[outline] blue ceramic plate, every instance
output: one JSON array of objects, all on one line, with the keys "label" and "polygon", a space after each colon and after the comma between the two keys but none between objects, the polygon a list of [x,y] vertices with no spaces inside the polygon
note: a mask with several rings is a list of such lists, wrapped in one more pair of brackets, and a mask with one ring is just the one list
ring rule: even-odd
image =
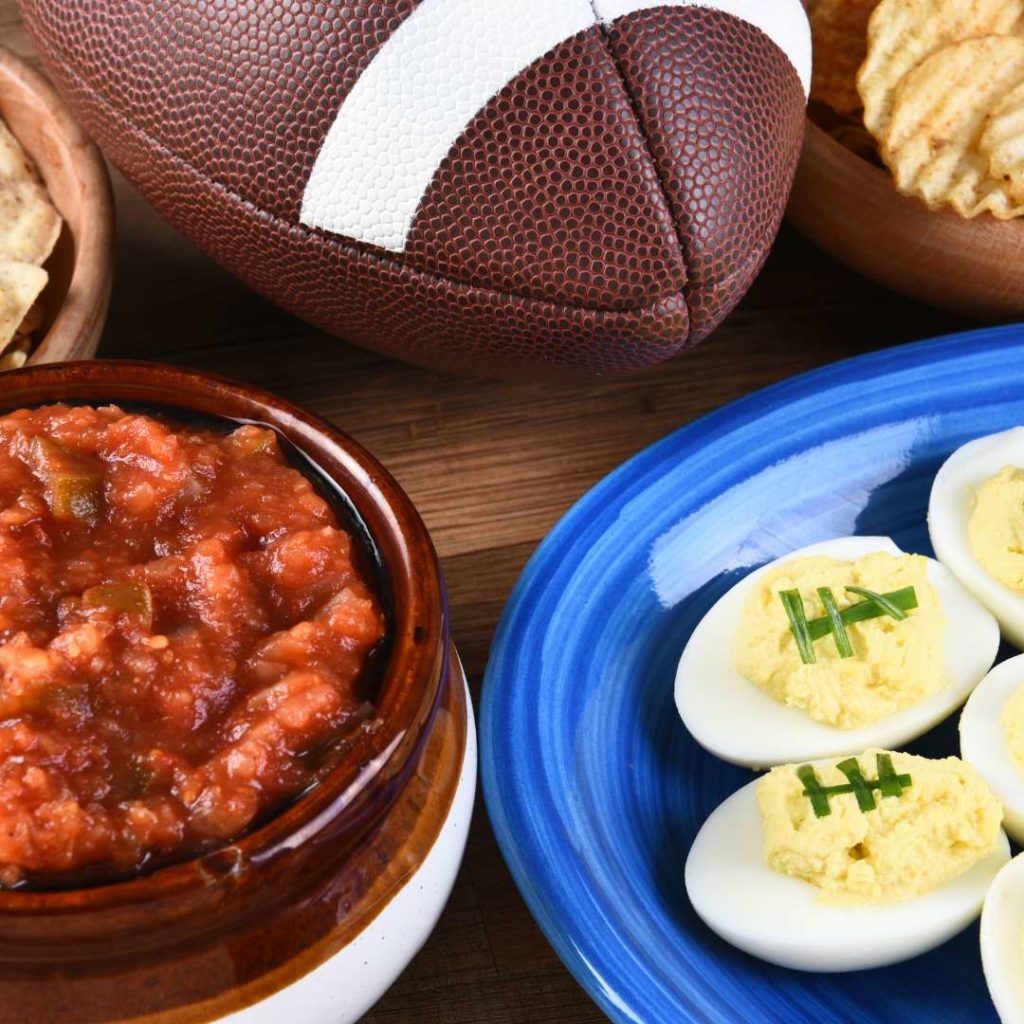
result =
[{"label": "blue ceramic plate", "polygon": [[[481,730],[484,793],[500,844],[529,907],[566,965],[613,1021],[661,1024],[889,1022],[899,1024],[993,1024],[997,1021],[982,978],[975,926],[930,955],[885,970],[845,975],[811,975],[770,966],[726,946],[697,919],[684,892],[683,867],[690,843],[709,812],[751,776],[706,754],[691,740],[674,710],[673,676],[679,654],[700,616],[741,576],[766,561],[814,541],[854,533],[891,535],[903,549],[930,552],[924,516],[936,468],[953,449],[975,436],[1024,424],[1024,327],[965,334],[865,356],[793,379],[715,412],[638,455],[599,484],[562,519],[531,560],[513,592],[499,627],[486,677]],[[931,754],[956,752],[955,717],[914,746]]]}]

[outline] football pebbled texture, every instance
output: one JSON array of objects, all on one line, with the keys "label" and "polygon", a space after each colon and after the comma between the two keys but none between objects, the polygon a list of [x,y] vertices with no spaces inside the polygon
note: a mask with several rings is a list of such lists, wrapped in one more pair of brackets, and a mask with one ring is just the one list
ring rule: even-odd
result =
[{"label": "football pebbled texture", "polygon": [[649,366],[707,337],[745,293],[771,247],[788,197],[802,136],[810,47],[801,0],[356,0],[184,0],[164,7],[141,0],[19,0],[48,71],[107,154],[172,224],[255,289],[309,322],[368,348],[435,368],[508,377],[604,377]]}]

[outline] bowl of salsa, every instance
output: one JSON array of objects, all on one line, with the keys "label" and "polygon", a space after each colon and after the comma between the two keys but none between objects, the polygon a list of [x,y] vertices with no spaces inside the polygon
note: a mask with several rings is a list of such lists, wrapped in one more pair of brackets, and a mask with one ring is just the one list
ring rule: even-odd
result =
[{"label": "bowl of salsa", "polygon": [[[9,995],[0,1022],[65,1019],[269,1020],[294,1011],[306,1022],[353,1019],[387,986],[425,937],[455,876],[472,799],[473,728],[460,667],[451,648],[442,575],[429,536],[410,501],[374,457],[329,424],[268,394],[211,376],[153,364],[89,362],[33,367],[7,374],[0,414],[0,975]],[[361,975],[346,997],[333,982]],[[398,933],[394,919],[420,923]]]}]

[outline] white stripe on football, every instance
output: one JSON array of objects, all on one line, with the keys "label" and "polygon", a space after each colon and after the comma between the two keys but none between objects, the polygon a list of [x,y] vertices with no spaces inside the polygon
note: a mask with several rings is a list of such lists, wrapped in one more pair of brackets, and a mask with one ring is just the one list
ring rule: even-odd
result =
[{"label": "white stripe on football", "polygon": [[810,38],[800,0],[484,0],[424,0],[381,47],[344,100],[320,150],[303,194],[301,223],[396,252],[403,251],[420,202],[448,152],[480,110],[523,70],[565,40],[599,23],[607,24],[634,11],[653,7],[692,6],[714,8],[751,23],[768,35],[793,63],[807,93],[810,71]]}]

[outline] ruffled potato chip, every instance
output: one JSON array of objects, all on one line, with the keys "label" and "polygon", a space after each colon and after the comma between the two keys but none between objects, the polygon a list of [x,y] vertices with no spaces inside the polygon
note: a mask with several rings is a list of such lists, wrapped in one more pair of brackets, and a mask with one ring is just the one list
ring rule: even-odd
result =
[{"label": "ruffled potato chip", "polygon": [[894,92],[891,118],[881,146],[882,159],[890,169],[901,192],[918,196],[932,209],[949,206],[963,217],[972,217],[986,210],[1002,220],[1023,214],[1024,209],[1014,202],[1004,182],[989,177],[989,162],[978,146],[989,113],[1024,80],[1024,37],[995,35],[975,38],[941,48],[904,76]]},{"label": "ruffled potato chip", "polygon": [[980,153],[988,159],[989,175],[995,179],[1000,180],[1014,204],[1024,204],[1024,83],[1007,93],[988,116],[979,144]]},{"label": "ruffled potato chip", "polygon": [[811,99],[823,102],[839,115],[852,118],[858,114],[862,106],[856,85],[857,72],[867,54],[867,27],[869,19],[879,0],[816,0],[806,4],[812,33],[814,59],[811,88]]},{"label": "ruffled potato chip", "polygon": [[888,132],[897,87],[906,74],[943,47],[979,36],[1005,34],[1013,31],[1024,19],[1024,0],[882,0],[870,18],[867,31],[867,55],[857,77],[857,88],[863,104],[865,126],[881,143]]}]

